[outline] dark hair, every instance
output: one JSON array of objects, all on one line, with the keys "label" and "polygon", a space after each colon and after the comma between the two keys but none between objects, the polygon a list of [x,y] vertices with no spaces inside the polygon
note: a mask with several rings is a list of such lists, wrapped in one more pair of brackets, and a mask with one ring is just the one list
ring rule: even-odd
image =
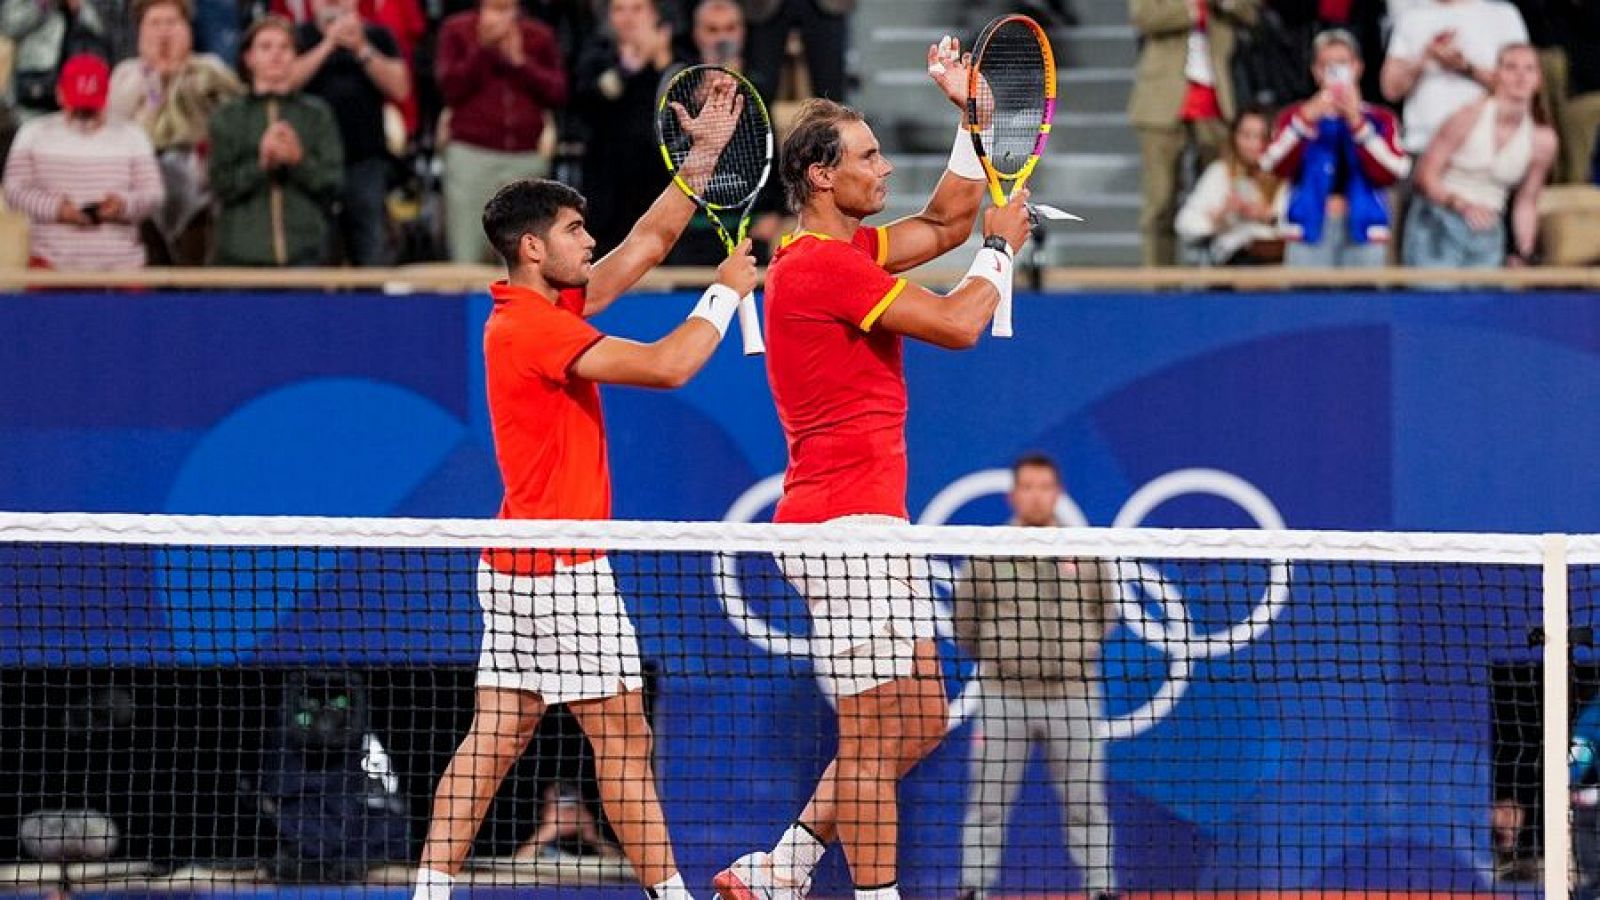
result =
[{"label": "dark hair", "polygon": [[790,212],[798,213],[810,198],[812,189],[807,173],[811,165],[836,166],[842,159],[842,143],[839,127],[842,122],[863,121],[862,114],[851,108],[824,98],[812,98],[803,103],[782,145],[780,174]]},{"label": "dark hair", "polygon": [[1028,451],[1018,456],[1012,464],[1012,470],[1013,476],[1020,474],[1022,469],[1031,467],[1044,468],[1051,472],[1058,484],[1062,482],[1061,471],[1055,459],[1042,451]]},{"label": "dark hair", "polygon": [[270,13],[252,22],[241,37],[238,47],[238,69],[247,86],[253,77],[244,58],[246,53],[252,48],[255,40],[263,31],[275,29],[283,32],[288,36],[291,46],[297,48],[295,37],[295,27],[291,21],[285,17],[277,14]]},{"label": "dark hair", "polygon": [[545,179],[524,179],[507,184],[498,190],[485,206],[482,217],[482,226],[490,243],[503,259],[508,268],[515,268],[518,257],[518,247],[523,236],[529,234],[544,238],[562,209],[574,209],[582,216],[586,211],[586,200],[579,192],[562,183]]},{"label": "dark hair", "polygon": [[163,5],[170,5],[176,7],[185,21],[192,24],[193,16],[192,3],[188,0],[136,0],[132,8],[132,22],[136,28],[142,25],[144,18],[151,10]]}]

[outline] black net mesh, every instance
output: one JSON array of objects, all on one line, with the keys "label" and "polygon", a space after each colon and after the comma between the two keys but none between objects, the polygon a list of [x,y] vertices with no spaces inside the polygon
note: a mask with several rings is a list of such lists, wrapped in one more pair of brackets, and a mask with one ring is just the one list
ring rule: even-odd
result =
[{"label": "black net mesh", "polygon": [[1017,175],[1031,155],[1039,138],[1046,107],[1046,58],[1035,31],[1025,23],[1007,19],[994,28],[978,46],[975,56],[975,64],[980,77],[976,103],[982,143],[997,173],[1004,177]]},{"label": "black net mesh", "polygon": [[[702,899],[725,870],[746,881],[775,876],[760,854],[779,850],[781,873],[811,880],[810,897],[848,897],[860,869],[892,872],[905,897],[952,897],[965,886],[999,897],[1087,893],[1422,896],[1513,891],[1538,880],[1538,565],[1200,558],[1118,553],[899,553],[776,542],[765,550],[644,549],[481,554],[429,546],[422,535],[409,548],[0,543],[0,888],[43,894],[60,886],[128,895],[316,884],[391,884],[405,897],[420,859],[455,868],[458,897],[627,897],[675,868]],[[798,818],[829,842],[814,869],[791,828]],[[1588,616],[1593,571],[1574,570],[1574,624]],[[1574,689],[1575,710],[1594,700],[1592,686]]]}]

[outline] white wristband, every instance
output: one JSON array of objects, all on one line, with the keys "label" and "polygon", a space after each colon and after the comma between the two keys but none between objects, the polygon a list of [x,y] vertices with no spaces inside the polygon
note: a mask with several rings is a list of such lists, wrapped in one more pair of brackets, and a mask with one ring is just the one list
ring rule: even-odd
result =
[{"label": "white wristband", "polygon": [[947,165],[948,171],[965,180],[984,181],[986,176],[973,144],[972,138],[964,119],[958,125],[955,139]]},{"label": "white wristband", "polygon": [[718,283],[707,288],[696,305],[687,318],[701,318],[716,328],[720,337],[725,336],[740,303],[740,297],[733,289]]},{"label": "white wristband", "polygon": [[1012,255],[987,247],[979,250],[966,276],[968,278],[978,278],[988,281],[1003,296],[1011,290],[1012,280]]}]

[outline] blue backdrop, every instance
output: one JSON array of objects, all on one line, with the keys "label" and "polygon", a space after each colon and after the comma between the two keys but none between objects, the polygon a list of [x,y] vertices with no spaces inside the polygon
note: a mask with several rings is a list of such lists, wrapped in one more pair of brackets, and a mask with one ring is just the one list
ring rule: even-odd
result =
[{"label": "blue backdrop", "polygon": [[[1017,338],[961,353],[909,348],[912,516],[980,523],[1004,517],[999,499],[963,476],[1007,464],[1019,450],[1042,447],[1061,458],[1074,504],[1089,524],[1256,527],[1278,517],[1291,528],[1554,531],[1600,531],[1599,305],[1588,294],[1297,294],[1020,296]],[[11,296],[0,309],[0,509],[275,514],[489,516],[500,495],[484,409],[479,335],[488,302],[482,297],[197,294]],[[1407,589],[1405,578],[1324,579],[1300,570],[1281,614],[1251,643],[1193,661],[1181,700],[1111,746],[1120,871],[1129,886],[1204,889],[1486,886],[1489,785],[1488,665],[1522,658],[1537,600],[1526,572],[1483,573],[1446,591]],[[442,556],[402,574],[370,555],[118,551],[85,567],[74,550],[1,547],[0,664],[470,664],[477,646],[470,555]],[[727,622],[710,586],[709,559],[688,560],[665,576],[643,557],[618,561],[646,651],[664,661],[661,776],[690,874],[702,878],[728,854],[776,835],[827,748],[828,710],[800,662],[768,656]],[[764,519],[784,450],[761,368],[729,341],[699,379],[677,393],[606,392],[619,517],[721,519],[739,505]],[[964,726],[907,786],[908,887],[927,890],[953,883],[963,755],[973,729]],[[1054,832],[1058,816],[1036,765],[1011,858],[1014,884],[1065,889],[1078,882]],[[1171,661],[1124,627],[1107,646],[1108,708],[1117,717],[1144,708],[1166,681]],[[1260,572],[1228,580],[1175,571],[1196,629],[1227,629],[1259,602]],[[682,319],[692,300],[684,295],[635,295],[598,320],[611,333],[651,340]],[[776,625],[804,630],[799,607],[780,598],[764,610]],[[952,693],[964,669],[951,657]]]}]

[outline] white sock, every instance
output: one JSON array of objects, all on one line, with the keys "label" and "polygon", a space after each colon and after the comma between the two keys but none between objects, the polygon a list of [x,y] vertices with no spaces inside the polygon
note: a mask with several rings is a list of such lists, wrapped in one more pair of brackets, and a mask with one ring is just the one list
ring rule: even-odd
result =
[{"label": "white sock", "polygon": [[854,893],[855,900],[900,900],[900,896],[897,883],[892,883],[888,886],[870,889],[857,888]]},{"label": "white sock", "polygon": [[426,868],[420,868],[416,874],[413,900],[449,900],[451,893],[454,879],[446,873]]},{"label": "white sock", "polygon": [[771,852],[772,863],[776,876],[781,882],[792,885],[799,885],[808,880],[828,849],[805,827],[796,822],[787,829]]},{"label": "white sock", "polygon": [[650,889],[648,893],[657,900],[695,900],[687,888],[680,873],[676,873],[672,877]]}]

